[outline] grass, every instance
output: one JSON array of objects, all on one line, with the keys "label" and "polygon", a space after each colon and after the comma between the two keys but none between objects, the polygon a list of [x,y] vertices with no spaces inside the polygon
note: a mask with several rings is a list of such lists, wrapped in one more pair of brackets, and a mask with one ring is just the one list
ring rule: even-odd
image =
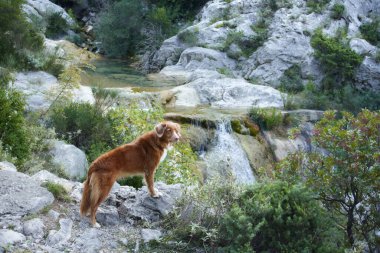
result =
[{"label": "grass", "polygon": [[46,188],[47,190],[53,194],[56,199],[62,201],[66,202],[70,202],[71,200],[71,199],[68,193],[64,187],[62,185],[48,181],[48,182],[43,183],[41,186]]}]

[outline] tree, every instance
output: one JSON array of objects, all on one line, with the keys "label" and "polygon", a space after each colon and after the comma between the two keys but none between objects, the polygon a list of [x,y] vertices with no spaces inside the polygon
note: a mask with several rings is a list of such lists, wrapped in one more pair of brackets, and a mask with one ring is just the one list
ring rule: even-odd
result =
[{"label": "tree", "polygon": [[380,112],[363,109],[356,117],[350,113],[343,112],[341,118],[337,119],[335,111],[327,111],[321,121],[317,123],[314,132],[314,144],[324,151],[308,153],[297,153],[288,157],[278,168],[279,177],[295,182],[302,180],[317,193],[327,209],[334,213],[337,224],[345,230],[349,244],[353,246],[357,240],[364,240],[368,243],[369,251],[374,252],[375,229],[380,227],[380,216],[378,210],[380,203],[379,195],[380,185]]}]

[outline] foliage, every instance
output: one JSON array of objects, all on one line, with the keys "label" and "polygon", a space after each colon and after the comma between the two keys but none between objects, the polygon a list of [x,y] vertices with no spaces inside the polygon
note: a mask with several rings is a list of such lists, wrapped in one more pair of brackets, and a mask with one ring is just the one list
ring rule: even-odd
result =
[{"label": "foliage", "polygon": [[306,2],[306,6],[309,8],[310,12],[322,13],[326,5],[329,1],[330,0],[307,0]]},{"label": "foliage", "polygon": [[44,183],[40,186],[47,188],[48,191],[52,193],[54,197],[58,200],[66,202],[70,202],[71,200],[71,199],[68,193],[65,188],[61,185],[53,182],[48,181]]},{"label": "foliage", "polygon": [[170,231],[169,239],[181,240],[185,240],[194,244],[213,245],[218,241],[219,236],[218,229],[220,225],[221,218],[230,210],[230,208],[237,199],[241,191],[241,188],[235,184],[232,176],[228,179],[223,181],[219,178],[216,177],[205,184],[201,186],[197,187],[186,188],[181,197],[177,202],[175,211],[165,218],[163,223],[164,227]]},{"label": "foliage", "polygon": [[315,51],[315,57],[320,61],[322,68],[325,73],[325,77],[323,81],[324,89],[329,90],[336,88],[340,88],[344,84],[352,82],[355,72],[355,70],[361,63],[364,58],[349,48],[349,46],[343,44],[336,38],[330,38],[323,35],[321,30],[319,30],[311,37],[311,44]]},{"label": "foliage", "polygon": [[335,3],[337,4],[334,4],[331,10],[331,18],[338,20],[342,18],[345,10],[345,6],[341,4]]},{"label": "foliage", "polygon": [[91,159],[95,159],[99,154],[94,151],[99,149],[99,145],[102,145],[102,151],[112,144],[111,133],[111,128],[110,124],[100,110],[88,103],[71,103],[64,106],[56,106],[54,107],[50,116],[52,126],[54,127],[58,137],[62,138],[76,146],[86,151],[90,151]]},{"label": "foliage", "polygon": [[284,92],[291,93],[297,93],[303,91],[304,88],[301,76],[301,69],[299,65],[293,65],[285,71],[283,75],[280,79],[280,84],[279,89]]},{"label": "foliage", "polygon": [[16,164],[20,165],[28,159],[30,155],[30,148],[29,143],[31,137],[27,130],[27,123],[23,115],[25,107],[25,101],[21,93],[9,88],[0,88],[0,119],[2,119],[0,122],[0,140],[2,144],[4,150],[12,156],[18,159]]},{"label": "foliage", "polygon": [[290,185],[285,182],[267,182],[248,187],[233,205],[230,211],[222,218],[220,230],[220,237],[228,252],[343,252],[340,244],[341,238],[339,232],[333,228],[331,220],[329,220],[326,212],[314,198],[313,194],[305,186],[299,185]]},{"label": "foliage", "polygon": [[40,51],[43,47],[43,38],[33,26],[27,22],[23,14],[22,9],[23,0],[6,0],[0,2],[0,66],[8,67],[18,69],[27,69],[29,65],[28,60],[26,57],[26,53]]},{"label": "foliage", "polygon": [[7,88],[10,83],[14,81],[10,71],[8,69],[0,67],[0,88]]},{"label": "foliage", "polygon": [[[300,180],[305,181],[308,187],[318,193],[320,199],[328,210],[335,214],[335,221],[345,230],[348,241],[351,247],[359,240],[366,240],[370,248],[374,250],[374,231],[380,224],[380,217],[377,209],[380,203],[378,194],[380,187],[380,144],[379,140],[380,116],[380,111],[371,111],[364,109],[355,118],[351,113],[343,112],[341,118],[336,119],[336,114],[332,111],[327,111],[321,121],[316,124],[313,138],[316,146],[325,150],[324,152],[302,154],[298,153],[291,156],[278,166],[278,176],[286,180],[296,182]],[[342,221],[337,214],[341,214],[345,217]]]},{"label": "foliage", "polygon": [[167,8],[171,12],[175,13],[175,15],[173,15],[172,22],[175,22],[181,20],[193,20],[193,18],[204,5],[205,3],[206,5],[207,0],[149,0],[150,3],[159,7],[163,7]]},{"label": "foliage", "polygon": [[65,34],[65,33],[70,27],[66,20],[61,16],[64,14],[60,13],[52,13],[48,18],[47,24],[46,31],[45,33],[48,38],[52,38],[54,39],[59,37]]},{"label": "foliage", "polygon": [[191,46],[195,46],[197,44],[198,40],[197,33],[198,35],[198,30],[194,29],[194,30],[185,29],[187,30],[185,30],[181,32],[177,35],[179,40],[182,42],[187,44]]},{"label": "foliage", "polygon": [[136,189],[138,189],[142,187],[143,185],[143,177],[141,176],[131,176],[133,177],[128,177],[120,179],[117,182],[121,185],[123,186],[126,185],[134,187]]},{"label": "foliage", "polygon": [[249,115],[251,120],[256,123],[262,128],[268,130],[270,130],[281,125],[283,122],[283,118],[282,114],[280,110],[275,108],[252,108],[250,111]]},{"label": "foliage", "polygon": [[95,34],[97,39],[102,43],[102,47],[109,56],[118,57],[133,56],[137,51],[139,42],[144,39],[141,28],[144,22],[143,18],[145,14],[144,11],[145,9],[141,1],[135,0],[130,1],[122,0],[113,3],[106,9],[99,13],[99,17],[98,21],[95,25]]},{"label": "foliage", "polygon": [[373,20],[375,21],[365,23],[360,26],[359,29],[364,39],[371,43],[372,44],[378,46],[380,45],[380,18]]}]

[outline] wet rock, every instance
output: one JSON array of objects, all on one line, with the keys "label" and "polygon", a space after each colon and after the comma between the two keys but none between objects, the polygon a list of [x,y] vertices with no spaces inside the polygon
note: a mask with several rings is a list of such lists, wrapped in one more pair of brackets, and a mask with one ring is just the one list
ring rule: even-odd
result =
[{"label": "wet rock", "polygon": [[44,188],[39,186],[37,183],[28,176],[22,173],[17,172],[5,171],[0,171],[1,184],[0,185],[0,220],[3,215],[24,215],[37,212],[53,202],[54,198],[52,194]]}]

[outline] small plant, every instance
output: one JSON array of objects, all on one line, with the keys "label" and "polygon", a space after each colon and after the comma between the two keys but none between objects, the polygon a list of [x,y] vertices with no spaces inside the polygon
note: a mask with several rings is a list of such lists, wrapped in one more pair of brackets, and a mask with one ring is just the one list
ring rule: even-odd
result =
[{"label": "small plant", "polygon": [[64,35],[66,32],[70,27],[66,20],[63,18],[62,13],[53,13],[48,19],[48,24],[46,28],[46,36],[49,38],[57,38],[60,36]]},{"label": "small plant", "polygon": [[141,176],[135,176],[131,177],[127,177],[122,179],[119,179],[117,182],[121,185],[123,186],[126,185],[134,187],[135,189],[139,189],[143,187],[143,177]]},{"label": "small plant", "polygon": [[62,201],[66,202],[70,202],[71,200],[71,199],[68,193],[64,187],[62,185],[48,181],[48,182],[43,183],[41,186],[46,188],[49,192],[51,192],[56,199]]},{"label": "small plant", "polygon": [[233,77],[234,76],[230,69],[223,67],[225,68],[218,68],[217,70],[219,73],[229,77]]},{"label": "small plant", "polygon": [[338,20],[342,18],[345,10],[345,6],[341,4],[336,4],[338,3],[334,4],[331,10],[331,18]]},{"label": "small plant", "polygon": [[197,34],[200,32],[196,29],[192,30],[187,29],[181,32],[177,35],[179,40],[182,42],[192,46],[194,46],[197,44],[198,40]]},{"label": "small plant", "polygon": [[306,2],[306,6],[308,7],[310,12],[322,13],[326,5],[330,0],[307,0]]},{"label": "small plant", "polygon": [[267,130],[271,130],[283,124],[283,117],[281,112],[279,109],[273,108],[252,108],[249,115],[252,121],[256,123],[262,128]]},{"label": "small plant", "polygon": [[299,65],[293,65],[288,69],[284,72],[283,76],[280,79],[280,84],[279,89],[284,92],[291,93],[298,93],[304,90],[303,82],[301,76],[301,69]]},{"label": "small plant", "polygon": [[365,23],[360,26],[359,29],[364,39],[371,43],[372,44],[378,46],[380,42],[380,19],[378,18],[371,22]]}]

